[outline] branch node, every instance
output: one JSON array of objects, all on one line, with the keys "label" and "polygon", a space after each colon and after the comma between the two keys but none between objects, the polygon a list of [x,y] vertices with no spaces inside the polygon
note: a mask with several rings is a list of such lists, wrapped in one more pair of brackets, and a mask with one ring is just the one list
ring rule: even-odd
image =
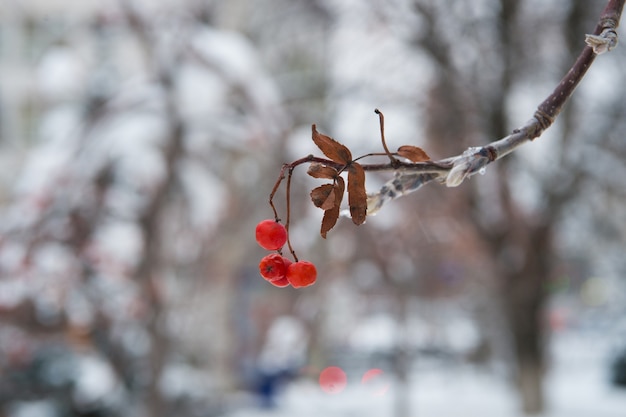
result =
[{"label": "branch node", "polygon": [[480,154],[485,157],[488,158],[489,162],[494,162],[497,158],[498,154],[496,150],[493,146],[486,146],[481,149]]},{"label": "branch node", "polygon": [[604,30],[599,34],[601,35],[586,34],[585,39],[585,43],[592,48],[594,53],[598,55],[611,51],[618,43],[618,35],[617,35],[615,22],[611,19],[605,19],[602,23]]},{"label": "branch node", "polygon": [[541,109],[537,109],[532,117],[537,121],[537,124],[529,126],[531,127],[528,130],[528,139],[533,140],[541,135],[541,133],[547,129],[552,125],[554,121],[554,117],[553,117]]}]

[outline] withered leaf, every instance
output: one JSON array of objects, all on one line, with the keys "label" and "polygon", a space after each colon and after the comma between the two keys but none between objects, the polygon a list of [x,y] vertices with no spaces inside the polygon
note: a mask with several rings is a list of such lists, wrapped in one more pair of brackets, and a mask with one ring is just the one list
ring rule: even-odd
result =
[{"label": "withered leaf", "polygon": [[331,167],[318,163],[312,163],[309,167],[307,171],[308,174],[313,177],[316,178],[333,179],[338,176],[338,172],[335,168]]},{"label": "withered leaf", "polygon": [[419,147],[411,145],[404,145],[399,148],[397,152],[399,156],[406,158],[413,162],[423,162],[428,161],[431,159],[423,149]]},{"label": "withered leaf", "polygon": [[317,132],[315,125],[312,125],[312,137],[314,142],[324,154],[328,158],[338,163],[347,164],[352,161],[352,155],[348,148],[330,137]]},{"label": "withered leaf", "polygon": [[336,224],[340,214],[340,208],[336,206],[325,211],[322,221],[320,234],[321,233],[322,238],[326,239],[328,231],[330,231]]},{"label": "withered leaf", "polygon": [[325,210],[332,208],[335,204],[335,192],[333,184],[324,184],[313,189],[310,194],[312,201],[315,206]]},{"label": "withered leaf", "polygon": [[345,183],[342,177],[338,176],[333,186],[334,190],[335,202],[333,207],[329,209],[325,210],[324,215],[322,220],[321,231],[321,236],[325,239],[329,230],[330,231],[334,227],[339,217],[340,213],[340,208],[345,188]]},{"label": "withered leaf", "polygon": [[341,176],[337,176],[335,180],[334,186],[336,199],[335,204],[338,208],[341,204],[341,203],[345,189],[345,184],[344,180]]},{"label": "withered leaf", "polygon": [[348,170],[348,199],[351,216],[354,224],[358,225],[362,224],[365,220],[367,212],[367,198],[365,186],[365,172],[362,166],[357,163],[352,163]]}]

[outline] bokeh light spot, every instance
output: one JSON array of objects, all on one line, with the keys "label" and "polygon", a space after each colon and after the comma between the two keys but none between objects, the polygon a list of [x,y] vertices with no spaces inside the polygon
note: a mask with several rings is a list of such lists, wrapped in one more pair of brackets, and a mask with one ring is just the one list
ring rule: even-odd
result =
[{"label": "bokeh light spot", "polygon": [[365,372],[361,380],[361,384],[366,387],[371,394],[375,396],[382,396],[386,394],[389,389],[389,383],[383,376],[384,372],[380,369],[376,368],[372,368]]},{"label": "bokeh light spot", "polygon": [[341,368],[334,366],[325,368],[320,374],[319,379],[319,385],[323,391],[329,394],[337,394],[343,391],[347,384],[347,377],[345,372]]}]

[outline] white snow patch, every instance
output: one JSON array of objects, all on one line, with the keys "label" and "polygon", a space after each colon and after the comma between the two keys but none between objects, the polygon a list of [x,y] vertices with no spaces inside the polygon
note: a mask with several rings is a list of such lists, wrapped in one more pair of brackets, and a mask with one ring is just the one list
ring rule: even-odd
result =
[{"label": "white snow patch", "polygon": [[139,227],[135,222],[115,221],[109,221],[98,228],[94,241],[99,251],[102,255],[102,259],[110,260],[117,264],[122,264],[131,267],[135,267],[141,258],[143,250],[143,237]]},{"label": "white snow patch", "polygon": [[372,317],[358,324],[351,333],[350,338],[350,344],[352,348],[360,351],[379,352],[389,352],[393,350],[397,343],[399,332],[397,322],[391,316],[380,314]]},{"label": "white snow patch", "polygon": [[108,364],[104,361],[96,357],[86,356],[80,359],[77,369],[77,380],[73,394],[76,402],[81,405],[87,405],[104,400],[109,395],[113,393],[116,385],[116,379],[114,373]]},{"label": "white snow patch", "polygon": [[206,227],[212,225],[220,220],[224,211],[228,205],[228,193],[224,181],[218,178],[204,166],[191,160],[187,160],[186,163],[181,165],[180,172],[190,210],[190,220],[193,226]]},{"label": "white snow patch", "polygon": [[85,84],[85,69],[83,64],[77,54],[67,47],[55,47],[50,50],[44,55],[37,72],[39,90],[46,98],[54,100],[65,100],[79,97]]},{"label": "white snow patch", "polygon": [[302,323],[296,318],[289,316],[284,316],[276,319],[272,324],[266,335],[267,339],[259,357],[259,368],[267,372],[274,372],[297,367],[303,364],[305,359],[308,342],[308,335]]}]

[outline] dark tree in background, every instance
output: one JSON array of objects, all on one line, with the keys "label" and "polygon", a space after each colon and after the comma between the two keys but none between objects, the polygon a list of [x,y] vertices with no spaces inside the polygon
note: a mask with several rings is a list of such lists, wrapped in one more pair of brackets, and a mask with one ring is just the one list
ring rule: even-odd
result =
[{"label": "dark tree in background", "polygon": [[[559,259],[556,236],[567,208],[585,198],[585,188],[598,186],[595,179],[586,177],[593,164],[584,150],[595,146],[598,152],[610,152],[611,143],[619,136],[619,118],[613,117],[594,127],[594,109],[576,94],[559,117],[554,133],[537,141],[552,141],[552,157],[540,168],[515,155],[500,161],[484,179],[475,180],[463,190],[465,202],[450,216],[475,228],[475,237],[487,256],[486,272],[493,275],[501,298],[500,305],[506,315],[514,360],[512,371],[524,411],[533,414],[545,409],[542,378],[546,371],[545,349],[547,320],[545,316],[549,284],[554,277],[554,269]],[[463,146],[470,146],[506,136],[519,121],[512,116],[520,117],[514,95],[521,91],[538,92],[546,77],[555,80],[571,66],[584,45],[584,35],[594,27],[594,13],[602,9],[604,2],[573,1],[562,7],[503,0],[491,3],[489,16],[471,16],[472,5],[456,6],[466,10],[451,20],[447,6],[418,1],[414,4],[426,23],[426,30],[416,36],[415,43],[430,53],[439,71],[431,92],[427,116],[429,144],[443,154],[449,154]],[[529,192],[523,181],[532,182],[535,201],[529,205],[524,194]],[[609,107],[622,106],[620,97],[614,97]],[[603,199],[611,198],[611,190]],[[442,33],[441,27],[450,28]]]}]

